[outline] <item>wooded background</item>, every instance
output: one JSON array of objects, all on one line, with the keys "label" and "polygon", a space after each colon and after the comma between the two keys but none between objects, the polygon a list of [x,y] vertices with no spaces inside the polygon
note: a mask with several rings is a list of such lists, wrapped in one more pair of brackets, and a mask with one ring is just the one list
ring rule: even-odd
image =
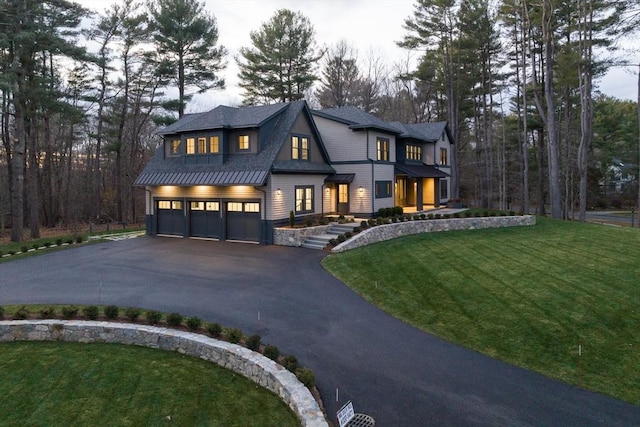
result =
[{"label": "wooded background", "polygon": [[[0,234],[10,224],[12,241],[24,240],[23,227],[29,227],[31,238],[40,235],[40,227],[69,226],[91,222],[135,222],[144,219],[144,190],[131,185],[160,142],[156,130],[183,115],[194,95],[225,87],[221,74],[230,59],[238,63],[245,105],[307,99],[313,108],[354,105],[385,120],[409,123],[448,120],[454,139],[451,198],[472,206],[549,214],[556,218],[584,220],[586,209],[639,206],[640,112],[637,102],[607,97],[594,89],[598,79],[611,67],[627,67],[637,73],[640,64],[629,64],[615,48],[619,40],[633,33],[640,16],[640,4],[632,0],[418,0],[403,26],[405,35],[399,45],[419,55],[419,60],[393,64],[371,53],[363,55],[346,40],[324,48],[316,41],[312,18],[286,9],[279,10],[259,28],[251,29],[251,45],[241,49],[238,58],[231,58],[218,40],[217,21],[204,4],[187,0],[153,0],[146,4],[125,0],[94,16],[77,4],[63,0],[0,0],[0,108],[2,145],[0,149]],[[612,165],[635,179],[615,189]],[[637,87],[628,89],[640,97],[640,78]]]}]

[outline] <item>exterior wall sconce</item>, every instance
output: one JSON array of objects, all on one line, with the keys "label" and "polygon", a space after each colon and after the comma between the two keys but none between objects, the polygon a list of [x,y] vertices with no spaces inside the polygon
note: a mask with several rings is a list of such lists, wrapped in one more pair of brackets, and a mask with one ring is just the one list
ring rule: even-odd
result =
[{"label": "exterior wall sconce", "polygon": [[363,194],[364,192],[364,188],[363,186],[359,186],[358,190],[359,194]]},{"label": "exterior wall sconce", "polygon": [[277,188],[275,194],[278,196],[280,196],[282,193],[281,189],[279,188]]}]

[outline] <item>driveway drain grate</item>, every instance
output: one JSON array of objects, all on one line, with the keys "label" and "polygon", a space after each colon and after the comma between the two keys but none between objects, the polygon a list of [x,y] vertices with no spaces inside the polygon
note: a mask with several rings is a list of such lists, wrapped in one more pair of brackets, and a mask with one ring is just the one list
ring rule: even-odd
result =
[{"label": "driveway drain grate", "polygon": [[352,419],[347,423],[345,427],[374,427],[376,423],[374,419],[370,416],[365,414],[360,413],[356,413]]}]

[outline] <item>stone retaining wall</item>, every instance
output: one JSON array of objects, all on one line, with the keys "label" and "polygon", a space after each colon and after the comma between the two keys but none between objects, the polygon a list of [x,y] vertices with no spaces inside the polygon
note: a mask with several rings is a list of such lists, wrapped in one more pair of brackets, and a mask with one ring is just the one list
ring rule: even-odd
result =
[{"label": "stone retaining wall", "polygon": [[323,234],[325,234],[332,225],[322,225],[318,226],[299,228],[275,228],[273,232],[274,245],[300,247],[307,237]]},{"label": "stone retaining wall", "polygon": [[38,321],[15,320],[13,321],[0,321],[0,342],[25,341],[56,341],[90,343],[96,342],[128,344],[173,351],[210,361],[244,376],[278,395],[297,415],[303,426],[316,427],[324,427],[328,425],[320,408],[308,389],[290,372],[273,361],[256,352],[240,346],[193,333],[170,329],[143,325],[90,321],[41,320]]},{"label": "stone retaining wall", "polygon": [[536,221],[535,216],[531,215],[525,215],[521,216],[482,217],[474,218],[461,218],[426,220],[416,220],[399,223],[380,225],[369,228],[333,248],[331,252],[341,252],[374,243],[404,236],[423,233],[448,231],[455,230],[471,230],[476,229],[491,228],[535,225]]}]

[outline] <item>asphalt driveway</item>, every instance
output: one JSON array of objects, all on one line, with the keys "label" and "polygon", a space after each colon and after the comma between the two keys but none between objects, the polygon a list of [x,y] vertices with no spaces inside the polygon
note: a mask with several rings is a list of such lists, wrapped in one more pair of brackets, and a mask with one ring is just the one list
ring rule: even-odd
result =
[{"label": "asphalt driveway", "polygon": [[277,345],[283,354],[294,354],[302,364],[314,370],[323,399],[329,413],[336,413],[336,387],[339,391],[340,404],[352,399],[356,411],[374,416],[378,426],[481,425],[537,426],[541,425],[620,426],[640,425],[640,407],[628,404],[554,381],[540,375],[516,368],[436,338],[394,319],[369,304],[323,270],[320,264],[323,252],[303,249],[180,239],[143,237],[135,239],[91,245],[0,264],[0,304],[45,303],[133,306],[196,316],[231,327],[239,327],[247,334],[260,333],[263,342]]}]

